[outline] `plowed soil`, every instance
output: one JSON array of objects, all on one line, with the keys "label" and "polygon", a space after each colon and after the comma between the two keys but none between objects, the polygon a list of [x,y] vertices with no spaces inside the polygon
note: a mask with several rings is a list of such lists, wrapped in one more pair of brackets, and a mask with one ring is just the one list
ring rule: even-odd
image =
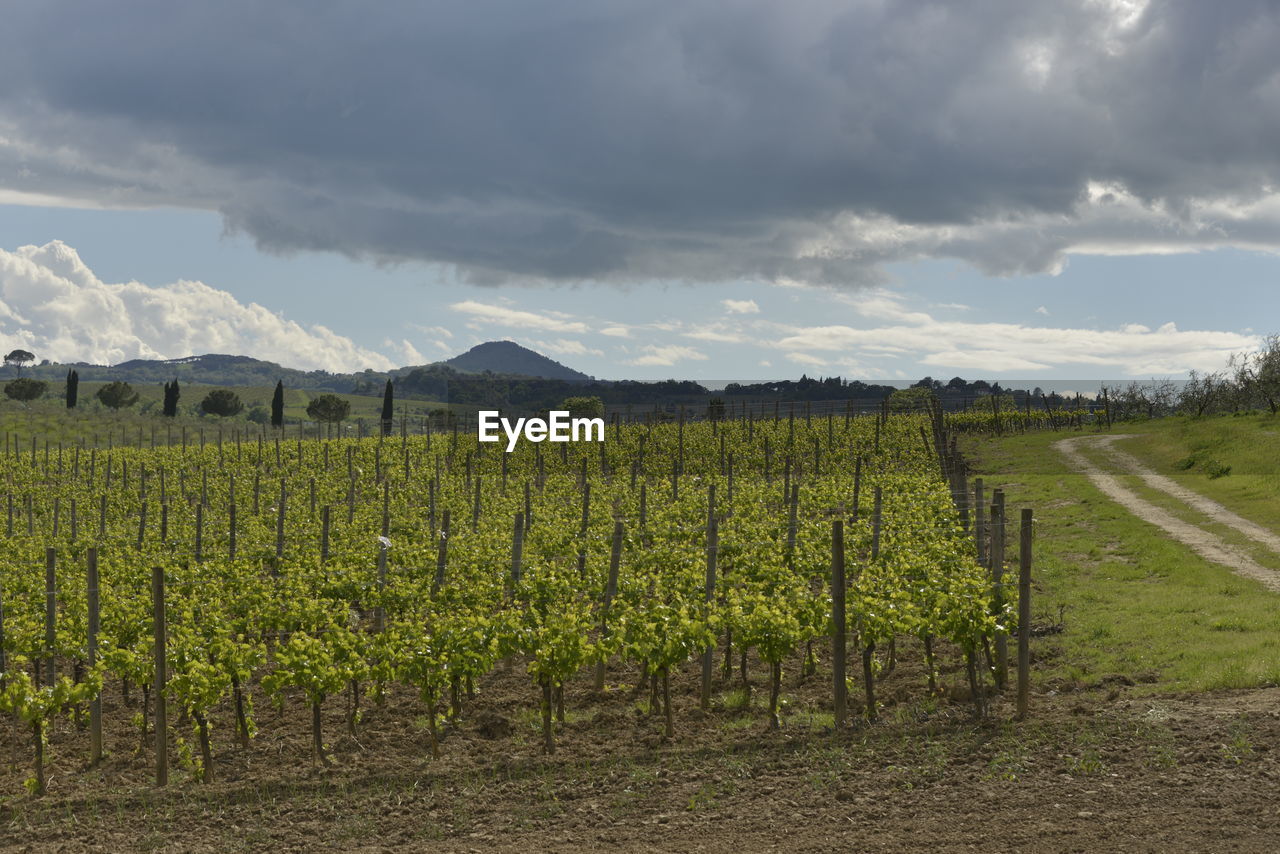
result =
[{"label": "plowed soil", "polygon": [[423,709],[409,692],[391,693],[381,707],[370,701],[354,738],[345,734],[343,699],[326,703],[325,727],[336,765],[317,768],[310,758],[308,709],[296,698],[281,713],[259,701],[259,734],[247,751],[235,748],[226,711],[215,720],[216,781],[202,785],[183,766],[177,748],[169,787],[151,786],[152,753],[138,751],[139,732],[129,722],[137,707],[123,707],[117,685],[106,693],[108,759],[96,769],[86,769],[87,735],[63,719],[53,736],[49,794],[37,799],[22,792],[30,761],[29,738],[10,720],[0,724],[0,849],[7,851],[688,851],[1231,851],[1275,851],[1280,838],[1279,689],[1194,696],[1131,696],[1137,675],[1117,673],[1091,685],[1063,685],[1033,696],[1032,716],[1016,724],[1007,701],[996,698],[989,720],[975,722],[955,660],[943,678],[946,698],[927,698],[914,650],[903,650],[903,663],[881,686],[881,720],[837,733],[830,730],[828,669],[798,684],[799,661],[787,670],[783,727],[770,731],[764,710],[768,685],[756,683],[751,707],[742,708],[737,673],[718,687],[710,714],[697,709],[697,676],[692,668],[674,680],[677,729],[674,740],[663,739],[661,718],[647,713],[647,692],[634,692],[635,672],[612,672],[606,693],[596,696],[586,675],[567,690],[567,715],[554,756],[542,755],[534,688],[518,664],[487,679],[443,738],[441,758],[432,760]]}]

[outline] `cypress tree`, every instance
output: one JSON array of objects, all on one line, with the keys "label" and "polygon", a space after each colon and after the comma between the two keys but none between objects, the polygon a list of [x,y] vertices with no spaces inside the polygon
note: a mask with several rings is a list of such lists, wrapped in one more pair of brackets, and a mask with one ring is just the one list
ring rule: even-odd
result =
[{"label": "cypress tree", "polygon": [[179,385],[176,378],[171,382],[165,384],[164,389],[163,414],[166,417],[176,417],[178,401],[180,397]]},{"label": "cypress tree", "polygon": [[271,423],[274,428],[283,428],[284,408],[284,390],[282,380],[278,380],[273,396],[271,406]]},{"label": "cypress tree", "polygon": [[381,418],[383,436],[390,436],[392,429],[394,396],[392,379],[388,379],[386,382]]},{"label": "cypress tree", "polygon": [[73,369],[67,373],[66,388],[66,407],[73,410],[76,407],[78,399],[78,372]]}]

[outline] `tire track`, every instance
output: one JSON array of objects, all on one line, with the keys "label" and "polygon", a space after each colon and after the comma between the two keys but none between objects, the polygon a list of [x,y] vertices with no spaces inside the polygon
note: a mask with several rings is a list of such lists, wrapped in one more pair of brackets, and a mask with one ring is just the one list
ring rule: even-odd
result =
[{"label": "tire track", "polygon": [[[1078,446],[1088,443],[1103,445],[1111,454],[1127,456],[1137,474],[1146,468],[1129,455],[1110,447],[1111,443],[1122,437],[1105,435],[1072,437],[1055,442],[1053,447],[1065,456],[1076,470],[1086,475],[1101,492],[1139,518],[1159,528],[1175,540],[1185,545],[1207,560],[1225,566],[1238,575],[1257,581],[1270,590],[1280,593],[1280,573],[1259,564],[1243,551],[1227,543],[1214,534],[1178,518],[1162,508],[1143,499],[1120,483],[1119,478],[1102,470],[1083,455]],[[1275,540],[1276,546],[1266,543],[1271,549],[1280,546],[1280,538],[1238,516],[1215,502],[1192,493],[1195,497],[1218,508],[1218,512],[1237,519]],[[1144,482],[1183,500],[1187,499],[1149,481]],[[1231,526],[1252,539],[1256,537],[1232,523]],[[1226,525],[1224,519],[1205,513]],[[1120,462],[1128,467],[1129,462],[1121,458]],[[1155,479],[1161,477],[1146,469]],[[1182,491],[1191,492],[1174,483]]]},{"label": "tire track", "polygon": [[1248,538],[1280,554],[1280,536],[1268,529],[1240,516],[1219,503],[1183,486],[1171,478],[1158,474],[1145,466],[1136,458],[1124,451],[1114,447],[1114,441],[1125,437],[1119,435],[1099,437],[1107,454],[1128,472],[1138,475],[1148,486],[1178,498],[1214,521],[1234,529]]}]

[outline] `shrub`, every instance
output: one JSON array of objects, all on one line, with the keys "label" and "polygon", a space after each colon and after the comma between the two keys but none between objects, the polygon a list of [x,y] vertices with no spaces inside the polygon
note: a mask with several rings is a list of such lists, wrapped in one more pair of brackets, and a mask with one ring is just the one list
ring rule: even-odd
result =
[{"label": "shrub", "polygon": [[208,393],[201,403],[200,408],[204,413],[222,417],[234,416],[243,410],[243,404],[235,392],[225,389],[218,389]]},{"label": "shrub", "polygon": [[47,386],[46,382],[21,377],[6,384],[4,390],[6,396],[14,400],[25,402],[36,399],[45,393]]},{"label": "shrub", "polygon": [[308,416],[314,420],[332,423],[342,422],[350,413],[350,403],[332,394],[322,394],[311,401],[308,405],[306,411]]},{"label": "shrub", "polygon": [[103,405],[113,410],[117,410],[130,407],[138,401],[139,396],[127,382],[116,381],[103,386],[98,390],[96,397]]}]

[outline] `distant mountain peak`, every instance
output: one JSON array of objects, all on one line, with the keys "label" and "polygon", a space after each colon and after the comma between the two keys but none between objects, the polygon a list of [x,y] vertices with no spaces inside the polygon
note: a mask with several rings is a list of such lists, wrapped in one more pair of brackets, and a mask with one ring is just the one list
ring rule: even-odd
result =
[{"label": "distant mountain peak", "polygon": [[490,371],[496,374],[510,374],[542,378],[575,381],[590,381],[591,377],[509,340],[482,343],[459,355],[444,362],[444,364],[461,371],[470,372]]}]

